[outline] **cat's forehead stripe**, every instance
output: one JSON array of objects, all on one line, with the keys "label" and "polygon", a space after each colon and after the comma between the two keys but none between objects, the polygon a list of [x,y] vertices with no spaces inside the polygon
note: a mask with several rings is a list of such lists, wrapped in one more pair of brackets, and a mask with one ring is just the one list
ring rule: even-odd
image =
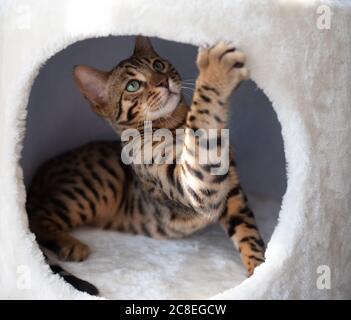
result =
[{"label": "cat's forehead stripe", "polygon": [[129,71],[127,68],[126,74],[130,76],[134,76],[137,74],[135,72]]},{"label": "cat's forehead stripe", "polygon": [[123,70],[119,77],[121,81],[119,82],[124,82],[129,80],[131,79],[135,79],[146,82],[146,78],[145,75],[140,71],[142,70],[131,70],[127,68],[128,69],[125,69],[123,73]]}]

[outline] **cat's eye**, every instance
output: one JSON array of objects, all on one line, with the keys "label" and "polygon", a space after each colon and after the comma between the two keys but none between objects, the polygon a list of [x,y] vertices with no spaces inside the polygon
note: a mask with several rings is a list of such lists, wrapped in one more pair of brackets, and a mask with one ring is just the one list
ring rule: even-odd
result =
[{"label": "cat's eye", "polygon": [[165,66],[161,61],[157,60],[155,60],[153,64],[153,66],[154,70],[159,72],[163,70],[164,70]]},{"label": "cat's eye", "polygon": [[133,92],[137,91],[140,87],[140,81],[136,80],[131,80],[127,83],[126,88],[126,90],[129,92]]}]

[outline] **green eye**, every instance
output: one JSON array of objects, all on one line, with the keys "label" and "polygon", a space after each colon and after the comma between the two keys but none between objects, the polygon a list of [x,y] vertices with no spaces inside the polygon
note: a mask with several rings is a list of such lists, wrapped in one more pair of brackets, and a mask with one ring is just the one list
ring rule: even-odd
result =
[{"label": "green eye", "polygon": [[140,81],[136,80],[131,80],[127,83],[126,90],[129,92],[133,92],[137,91],[140,87]]},{"label": "green eye", "polygon": [[155,60],[153,64],[153,66],[154,70],[159,72],[160,71],[164,70],[165,66],[161,61],[157,60]]}]

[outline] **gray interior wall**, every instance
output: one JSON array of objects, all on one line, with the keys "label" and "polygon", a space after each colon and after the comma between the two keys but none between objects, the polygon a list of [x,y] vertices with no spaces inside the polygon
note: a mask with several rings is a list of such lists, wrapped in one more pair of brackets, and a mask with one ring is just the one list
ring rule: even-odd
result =
[{"label": "gray interior wall", "polygon": [[[72,69],[74,65],[85,64],[107,70],[132,53],[134,37],[108,37],[82,41],[74,44],[51,58],[42,69],[33,86],[28,107],[27,128],[24,144],[22,163],[24,170],[25,182],[27,186],[36,168],[45,160],[61,152],[80,145],[91,140],[108,139],[116,139],[115,134],[106,123],[92,112],[87,103],[75,87],[72,77]],[[230,128],[231,142],[236,152],[239,175],[243,186],[247,191],[280,198],[285,191],[286,186],[285,167],[285,160],[280,126],[270,102],[260,89],[251,81],[246,81],[236,92],[233,96],[231,104],[231,115]],[[171,61],[180,72],[184,79],[195,79],[197,74],[195,63],[197,48],[193,46],[157,39],[153,39],[154,46],[161,56]],[[191,95],[190,91],[185,95],[190,99]]]}]

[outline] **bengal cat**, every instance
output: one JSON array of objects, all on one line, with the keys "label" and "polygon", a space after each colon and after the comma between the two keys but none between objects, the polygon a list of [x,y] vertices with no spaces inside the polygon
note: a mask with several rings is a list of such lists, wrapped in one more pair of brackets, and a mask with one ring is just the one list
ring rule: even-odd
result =
[{"label": "bengal cat", "polygon": [[[152,123],[152,132],[161,128],[168,128],[173,134],[178,129],[183,129],[182,148],[175,153],[172,163],[124,164],[121,160],[121,150],[128,142],[93,142],[56,157],[43,164],[34,177],[28,194],[27,207],[31,229],[35,234],[40,245],[56,253],[59,259],[66,261],[83,261],[89,256],[89,247],[68,233],[75,228],[86,225],[143,235],[161,239],[183,237],[218,221],[223,227],[240,253],[242,261],[249,276],[264,259],[264,244],[257,228],[253,214],[239,182],[232,154],[227,172],[220,175],[212,174],[218,163],[199,164],[199,149],[204,147],[194,137],[194,130],[225,129],[228,125],[228,101],[233,90],[244,80],[248,78],[248,70],[244,67],[245,55],[234,47],[222,42],[213,47],[199,49],[197,61],[199,71],[191,107],[187,106],[182,95],[182,81],[179,74],[171,64],[157,54],[148,38],[137,36],[133,55],[108,72],[81,65],[74,68],[74,79],[80,91],[87,99],[96,113],[105,119],[120,136],[127,129],[136,129],[141,133],[140,140],[144,140],[145,133],[142,125],[146,120]],[[160,142],[152,142],[152,151],[160,157]],[[59,272],[63,270],[54,265],[53,270]],[[63,274],[68,282],[72,275]],[[216,143],[221,144],[221,139],[216,135]],[[175,157],[180,157],[181,162],[175,161]]]}]

